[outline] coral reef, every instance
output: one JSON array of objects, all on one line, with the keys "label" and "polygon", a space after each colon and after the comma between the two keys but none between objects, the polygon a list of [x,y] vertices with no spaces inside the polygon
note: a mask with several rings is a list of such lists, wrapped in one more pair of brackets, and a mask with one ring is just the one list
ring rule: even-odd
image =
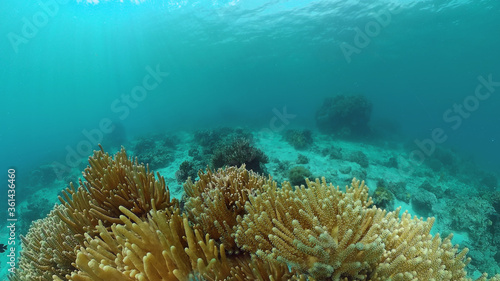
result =
[{"label": "coral reef", "polygon": [[500,214],[500,190],[496,191],[495,191],[489,194],[487,194],[486,199],[490,200],[491,203],[494,208],[495,208],[496,212]]},{"label": "coral reef", "polygon": [[474,240],[479,238],[479,237],[487,235],[489,226],[491,225],[491,220],[489,219],[495,212],[495,210],[491,203],[484,199],[475,197],[477,198],[459,198],[452,200],[447,204],[452,220],[451,225],[453,229],[468,231]]},{"label": "coral reef", "polygon": [[84,181],[80,179],[78,189],[71,182],[69,188],[63,191],[59,199],[62,205],[57,205],[46,218],[36,221],[31,227],[26,237],[22,237],[23,243],[23,254],[20,260],[20,267],[16,275],[12,276],[10,280],[52,280],[52,275],[63,278],[74,270],[75,250],[83,246],[86,237],[92,238],[101,233],[97,226],[108,228],[122,223],[120,217],[123,213],[120,208],[125,208],[130,212],[141,218],[146,217],[151,209],[176,209],[179,202],[170,199],[170,194],[163,178],[158,173],[158,178],[143,165],[138,164],[137,159],[128,158],[124,147],[112,157],[100,146],[101,150],[97,151],[89,158],[89,165],[83,172]]},{"label": "coral reef", "polygon": [[[190,227],[186,217],[181,215],[178,208],[174,213],[166,211],[152,210],[147,219],[143,220],[125,208],[121,208],[124,214],[121,218],[123,224],[114,226],[110,232],[100,224],[97,228],[100,233],[99,237],[94,239],[87,237],[86,247],[78,251],[76,261],[78,271],[72,273],[67,279],[75,281],[142,280],[187,280],[192,277],[203,274],[206,278],[210,277],[217,280],[230,274],[230,265],[221,254],[225,249],[214,246],[214,241],[204,237]],[[196,261],[197,274],[192,273],[193,261]],[[148,239],[136,239],[142,237]]]},{"label": "coral reef", "polygon": [[386,188],[384,187],[378,186],[372,196],[373,203],[379,208],[387,210],[393,210],[393,206],[395,197],[393,193]]},{"label": "coral reef", "polygon": [[312,132],[309,130],[286,130],[284,133],[284,139],[297,150],[305,149],[313,143]]},{"label": "coral reef", "polygon": [[352,169],[352,167],[348,165],[343,166],[339,167],[338,171],[343,174],[347,174],[351,173]]},{"label": "coral reef", "polygon": [[189,156],[191,156],[196,163],[195,167],[206,167],[208,164],[212,169],[217,169],[226,166],[240,166],[244,163],[247,168],[259,173],[265,173],[265,168],[264,164],[268,162],[268,157],[259,149],[253,147],[253,136],[248,130],[227,128],[200,130],[195,132],[192,147],[189,151]]},{"label": "coral reef", "polygon": [[270,262],[286,264],[304,274],[318,280],[467,280],[464,268],[469,261],[465,257],[467,250],[460,251],[451,244],[451,236],[444,239],[428,234],[435,219],[424,220],[413,218],[405,212],[399,219],[399,210],[390,213],[374,207],[369,207],[372,202],[368,195],[368,190],[364,184],[353,179],[352,185],[343,192],[331,185],[327,185],[324,181],[307,182],[307,187],[295,188],[285,182],[280,190],[272,186],[265,192],[251,198],[247,206],[248,215],[239,220],[236,241],[243,250],[254,253],[261,258]]},{"label": "coral reef", "polygon": [[195,165],[193,162],[189,161],[185,161],[183,162],[182,162],[175,174],[177,181],[180,184],[184,183],[188,178],[194,179],[197,177],[197,173],[198,169],[196,169]]},{"label": "coral reef", "polygon": [[451,220],[450,224],[451,228],[461,231],[467,231],[473,241],[492,241],[492,235],[491,231],[492,221],[495,217],[496,212],[495,209],[489,201],[485,199],[477,197],[473,198],[459,198],[451,200],[447,202],[447,211],[449,212]]},{"label": "coral reef", "polygon": [[325,99],[322,106],[317,110],[315,119],[319,130],[324,133],[334,133],[339,136],[344,137],[362,136],[370,133],[370,129],[368,125],[371,116],[372,104],[364,95],[338,95],[337,96]]},{"label": "coral reef", "polygon": [[365,169],[353,169],[351,173],[351,177],[358,178],[367,178],[367,173]]},{"label": "coral reef", "polygon": [[211,238],[216,240],[219,244],[223,244],[225,248],[229,253],[238,252],[234,239],[234,233],[233,229],[236,224],[236,218],[245,214],[245,205],[250,195],[258,191],[263,191],[262,189],[265,184],[271,184],[271,179],[266,178],[246,169],[244,164],[240,168],[230,167],[212,172],[209,168],[205,173],[199,172],[199,180],[194,183],[189,179],[184,185],[184,188],[187,198],[185,205],[189,219],[194,223],[196,228],[200,229],[204,233],[209,234]]},{"label": "coral reef", "polygon": [[[306,181],[306,186],[296,187],[285,181],[280,189],[275,181],[241,167],[228,167],[214,171],[200,172],[198,182],[187,181],[184,187],[188,198],[183,210],[171,197],[162,177],[157,177],[142,165],[128,158],[123,149],[112,158],[101,149],[89,158],[90,166],[84,172],[85,182],[81,181],[78,190],[72,186],[64,192],[64,198],[47,217],[34,223],[23,241],[20,268],[8,278],[12,281],[50,280],[55,281],[104,281],[213,280],[276,281],[280,280],[383,281],[416,281],[421,280],[470,281],[464,268],[471,260],[466,257],[467,249],[460,251],[451,242],[451,236],[443,239],[438,235],[429,235],[434,219],[425,220],[411,217],[408,213],[391,212],[372,206],[372,199],[368,197],[368,189],[362,182],[355,180],[342,191],[324,180]],[[487,281],[487,276],[483,275],[476,281]],[[500,274],[488,280],[500,281]]]},{"label": "coral reef", "polygon": [[[498,238],[498,222],[500,218],[489,200],[477,197],[461,197],[447,201],[445,212],[449,212],[449,228],[459,231],[465,231],[471,239],[466,245],[471,247],[475,250],[470,251],[469,255],[472,258],[471,267],[484,269],[490,272],[500,272],[500,267],[498,263],[496,255],[499,251],[500,240]],[[488,197],[492,197],[491,193]]]},{"label": "coral reef", "polygon": [[308,164],[309,162],[309,158],[307,156],[300,154],[299,154],[297,158],[297,164]]},{"label": "coral reef", "polygon": [[52,165],[44,164],[45,165],[41,165],[36,169],[31,171],[29,177],[28,175],[28,180],[27,184],[31,186],[45,186],[50,184],[54,182],[57,178],[57,174],[56,174],[53,166]]},{"label": "coral reef", "polygon": [[143,165],[138,163],[137,159],[128,158],[127,154],[124,148],[113,157],[105,153],[102,147],[100,151],[95,151],[93,156],[89,157],[89,165],[82,174],[86,181],[79,180],[80,187],[75,188],[73,184],[63,192],[63,197],[59,197],[62,204],[66,207],[64,211],[58,212],[59,217],[68,224],[73,231],[79,234],[92,233],[100,220],[107,226],[122,222],[119,218],[122,213],[119,209],[121,205],[140,217],[146,216],[151,209],[165,209],[177,204],[175,200],[171,202],[169,190],[166,188],[164,179],[158,174],[158,178]]},{"label": "coral reef", "polygon": [[139,162],[146,163],[148,164],[150,168],[155,169],[162,168],[167,166],[174,160],[173,156],[173,152],[179,140],[176,136],[162,135],[155,135],[153,136],[140,138],[135,145],[133,151]]},{"label": "coral reef", "polygon": [[329,156],[330,159],[342,159],[343,157],[342,152],[342,148],[338,147],[331,146],[331,147],[321,150],[321,154],[324,156]]},{"label": "coral reef", "polygon": [[480,183],[481,186],[484,186],[492,190],[493,190],[498,187],[498,181],[497,177],[493,174],[489,173],[490,174],[487,174],[481,178]]},{"label": "coral reef", "polygon": [[434,194],[437,198],[439,198],[443,197],[445,191],[441,186],[437,186],[433,185],[427,180],[425,180],[419,187],[419,189],[425,190],[430,192]]},{"label": "coral reef", "polygon": [[194,133],[194,140],[197,145],[201,146],[203,150],[203,154],[211,154],[220,146],[225,145],[231,142],[235,139],[247,139],[252,142],[253,137],[250,131],[239,128],[233,129],[234,128],[223,127],[223,128],[199,130]]},{"label": "coral reef", "polygon": [[296,186],[305,185],[306,183],[306,178],[311,177],[312,174],[309,170],[302,166],[297,166],[292,168],[291,168],[288,175],[289,180],[292,186]]},{"label": "coral reef", "polygon": [[398,168],[398,163],[397,158],[396,156],[392,156],[388,158],[388,160],[383,164],[387,167],[392,168]]},{"label": "coral reef", "polygon": [[411,198],[411,204],[413,208],[417,213],[422,215],[427,216],[431,215],[433,212],[433,207],[438,201],[435,195],[431,192],[424,190],[422,190],[417,193],[413,194]]},{"label": "coral reef", "polygon": [[285,160],[281,160],[275,157],[272,161],[276,164],[274,169],[272,171],[273,177],[276,179],[280,178],[282,182],[284,178],[288,178],[290,168],[292,165],[291,161]]},{"label": "coral reef", "polygon": [[434,157],[442,163],[445,167],[449,167],[455,165],[456,165],[458,158],[457,160],[456,152],[450,151],[452,150],[441,147],[437,147],[435,151],[434,152],[433,157]]},{"label": "coral reef", "polygon": [[236,138],[230,144],[222,145],[215,150],[212,159],[212,164],[214,168],[220,168],[226,166],[240,166],[245,164],[247,168],[259,173],[265,173],[265,168],[264,164],[269,161],[267,156],[259,149],[255,148],[247,138]]},{"label": "coral reef", "polygon": [[86,248],[78,251],[76,263],[79,270],[71,274],[67,280],[78,281],[143,280],[153,281],[162,280],[264,280],[288,280],[293,275],[286,266],[265,263],[247,255],[230,259],[226,256],[223,245],[216,246],[214,240],[207,235],[203,236],[198,230],[191,227],[186,216],[179,213],[179,209],[172,213],[167,211],[153,210],[145,221],[123,208],[124,213],[122,225],[118,225],[109,231],[102,227],[99,228],[101,235],[97,238],[87,240]]},{"label": "coral reef", "polygon": [[410,201],[411,196],[407,191],[406,187],[406,183],[402,181],[395,182],[379,178],[377,181],[377,186],[381,186],[386,188],[399,200],[403,202],[409,203]]},{"label": "coral reef", "polygon": [[63,222],[57,214],[66,208],[61,205],[57,205],[46,218],[34,221],[27,235],[21,237],[23,248],[22,254],[19,261],[19,267],[15,274],[10,276],[8,280],[15,281],[53,280],[52,276],[63,277],[75,270],[73,263],[77,259],[74,250],[83,245],[83,236],[75,234],[64,221]]},{"label": "coral reef", "polygon": [[356,163],[360,165],[361,167],[366,168],[369,166],[369,161],[367,155],[361,151],[354,151],[350,156],[349,160]]}]

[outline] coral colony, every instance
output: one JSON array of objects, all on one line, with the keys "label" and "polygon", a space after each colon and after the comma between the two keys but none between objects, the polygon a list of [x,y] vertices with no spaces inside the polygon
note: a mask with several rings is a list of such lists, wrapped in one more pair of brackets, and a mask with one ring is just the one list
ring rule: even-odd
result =
[{"label": "coral colony", "polygon": [[[270,177],[248,170],[244,164],[199,172],[197,181],[187,180],[184,185],[185,196],[181,202],[172,197],[163,177],[128,156],[123,148],[112,157],[101,148],[89,158],[89,165],[83,172],[83,180],[63,191],[60,201],[46,218],[34,222],[23,241],[24,247],[17,272],[9,277],[10,281],[29,280],[65,280],[84,281],[135,280],[358,280],[384,281],[389,280],[471,280],[464,268],[471,261],[466,256],[468,249],[460,250],[451,243],[452,234],[446,237],[429,234],[435,218],[425,220],[411,217],[407,212],[400,215],[400,207],[391,212],[375,207],[364,183],[354,178],[350,186],[340,188],[326,182],[325,178],[312,181],[305,179],[305,185],[295,186],[285,181],[280,186]],[[489,278],[484,274],[477,281],[499,281],[500,275]]]}]

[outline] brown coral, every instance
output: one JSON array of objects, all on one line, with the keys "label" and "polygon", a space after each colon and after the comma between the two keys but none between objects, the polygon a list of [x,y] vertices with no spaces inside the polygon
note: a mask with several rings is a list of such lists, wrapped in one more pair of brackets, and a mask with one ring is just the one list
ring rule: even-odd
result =
[{"label": "brown coral", "polygon": [[76,234],[93,233],[100,219],[106,227],[114,223],[121,223],[119,217],[121,213],[118,207],[123,206],[139,216],[145,216],[153,207],[157,209],[164,209],[177,205],[177,200],[170,200],[170,194],[163,177],[158,174],[156,179],[154,173],[142,164],[138,164],[137,159],[128,158],[124,147],[112,157],[102,149],[94,152],[94,156],[89,157],[89,165],[85,170],[83,174],[86,181],[79,180],[80,185],[77,189],[72,184],[63,193],[64,199],[59,197],[62,204],[67,208],[63,211],[58,212],[59,217],[68,224]]},{"label": "brown coral", "polygon": [[[121,216],[122,225],[113,225],[110,232],[101,225],[97,227],[100,233],[99,238],[92,238],[87,235],[86,247],[78,251],[76,262],[77,267],[80,271],[68,276],[68,280],[77,281],[139,280],[144,281],[169,280],[232,280],[287,280],[291,275],[285,266],[266,264],[259,260],[246,256],[230,259],[226,257],[223,244],[217,247],[214,240],[207,235],[203,236],[198,230],[192,229],[185,215],[181,215],[178,209],[174,212],[152,210],[147,219],[143,220],[124,208],[120,208],[126,216]],[[274,275],[273,279],[267,278]]]},{"label": "brown coral", "polygon": [[53,275],[63,277],[75,269],[73,263],[76,257],[74,250],[83,243],[72,231],[55,213],[59,211],[65,207],[58,205],[46,218],[33,222],[26,237],[21,236],[23,247],[23,251],[19,263],[19,268],[14,275],[10,276],[11,281],[53,280]]},{"label": "brown coral", "polygon": [[236,235],[237,244],[247,251],[254,252],[259,256],[268,260],[285,263],[319,280],[338,280],[342,276],[352,276],[360,279],[370,269],[370,265],[376,262],[383,253],[384,245],[380,236],[381,227],[375,223],[385,217],[385,212],[375,208],[368,209],[368,193],[366,187],[356,182],[344,193],[331,185],[327,186],[324,178],[322,183],[318,181],[312,183],[307,181],[308,188],[301,187],[294,190],[289,183],[285,183],[281,189],[273,187],[266,192],[252,198],[247,205],[248,215],[239,221],[238,228]]},{"label": "brown coral", "polygon": [[[72,274],[67,280],[79,281],[102,280],[104,281],[123,278],[133,280],[187,280],[198,273],[193,273],[193,269],[197,269],[200,274],[209,272],[213,272],[218,280],[229,275],[230,268],[225,258],[223,247],[219,248],[214,246],[214,241],[194,230],[190,227],[186,217],[180,214],[178,209],[173,213],[166,211],[151,211],[147,219],[143,220],[125,208],[120,208],[126,216],[121,216],[122,224],[118,225],[113,225],[110,232],[102,225],[98,226],[100,239],[87,236],[86,248],[78,252],[77,266],[80,272]],[[99,270],[101,274],[95,275]]]},{"label": "brown coral", "polygon": [[264,186],[272,182],[271,178],[268,179],[253,172],[246,169],[244,164],[240,168],[234,167],[229,167],[225,169],[219,169],[213,173],[208,167],[206,173],[199,172],[199,180],[194,183],[189,179],[184,185],[184,189],[187,196],[185,207],[189,220],[193,222],[196,228],[200,229],[204,233],[208,233],[210,237],[223,244],[229,253],[238,252],[234,239],[234,227],[237,223],[237,217],[244,215],[245,211],[244,207],[250,196],[255,193],[263,190]]},{"label": "brown coral", "polygon": [[467,250],[460,252],[451,244],[450,237],[443,241],[439,236],[432,237],[429,233],[434,219],[425,221],[415,218],[406,213],[399,220],[398,215],[399,210],[390,213],[370,206],[372,202],[368,195],[368,188],[362,183],[353,179],[352,185],[343,192],[331,185],[327,185],[324,181],[307,182],[307,186],[294,189],[286,182],[281,189],[271,188],[263,193],[251,198],[246,207],[248,214],[239,220],[236,236],[237,243],[242,249],[252,252],[267,260],[287,264],[319,280],[371,280],[375,281],[390,280],[464,280],[466,274],[464,267],[469,261],[464,258]]}]

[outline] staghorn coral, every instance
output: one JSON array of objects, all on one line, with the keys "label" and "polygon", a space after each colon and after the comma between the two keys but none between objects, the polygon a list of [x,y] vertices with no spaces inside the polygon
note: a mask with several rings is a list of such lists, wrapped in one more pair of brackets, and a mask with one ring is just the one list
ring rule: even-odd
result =
[{"label": "staghorn coral", "polygon": [[434,219],[425,221],[415,218],[406,213],[399,219],[399,210],[389,213],[375,207],[369,207],[372,203],[367,187],[358,181],[353,180],[351,187],[346,187],[346,192],[327,184],[323,177],[323,181],[307,182],[307,187],[294,189],[286,182],[281,189],[272,188],[250,199],[246,206],[248,214],[239,219],[236,235],[236,243],[245,251],[254,252],[260,257],[271,262],[279,262],[290,266],[319,280],[371,280],[375,281],[392,280],[410,281],[415,280],[466,280],[464,268],[470,259],[465,259],[467,250],[460,251],[451,244],[451,236],[443,240],[438,236],[429,235]]},{"label": "staghorn coral", "polygon": [[[380,238],[375,235],[378,229],[370,230],[369,226],[376,212],[377,218],[383,217],[382,211],[374,208],[368,210],[363,207],[372,203],[368,198],[368,191],[364,186],[354,185],[344,194],[331,185],[327,186],[324,178],[321,184],[318,179],[314,184],[307,180],[308,187],[298,187],[294,190],[289,183],[285,182],[281,189],[271,187],[267,191],[252,198],[246,206],[248,214],[239,220],[236,236],[237,244],[245,251],[255,252],[263,259],[285,263],[302,272],[307,273],[319,281],[328,279],[339,280],[342,274],[357,276],[364,270],[369,270],[368,264],[375,262],[383,253],[383,244]],[[372,235],[362,235],[366,232],[373,233]]]},{"label": "staghorn coral", "polygon": [[149,171],[148,167],[138,163],[136,159],[128,158],[124,147],[112,157],[102,149],[95,152],[93,156],[89,157],[89,165],[82,174],[86,181],[79,180],[80,186],[76,189],[73,184],[63,192],[63,197],[58,198],[67,209],[57,212],[58,216],[69,225],[74,232],[81,235],[94,232],[99,220],[103,221],[104,225],[109,226],[114,223],[121,223],[119,207],[123,206],[139,216],[145,216],[152,208],[161,209],[172,207],[179,203],[175,200],[170,201],[170,193],[165,184],[164,178],[158,174],[156,179],[154,173]]},{"label": "staghorn coral", "polygon": [[200,172],[198,181],[194,183],[189,179],[184,185],[185,192],[188,197],[185,204],[185,208],[189,218],[193,222],[197,228],[210,235],[210,237],[222,243],[229,252],[238,252],[233,236],[234,232],[233,228],[237,224],[236,217],[245,214],[245,205],[250,195],[262,189],[265,184],[272,182],[271,178],[267,179],[266,178],[246,169],[244,164],[240,168],[234,167],[230,167],[212,172],[208,167],[206,173]]},{"label": "staghorn coral", "polygon": [[[397,222],[393,226],[389,235],[384,239],[385,247],[384,253],[372,272],[369,280],[378,281],[392,280],[396,281],[417,280],[465,280],[466,272],[464,268],[471,260],[465,257],[468,251],[466,248],[459,252],[458,247],[454,247],[451,242],[452,234],[444,239],[440,238],[439,234],[433,237],[429,233],[434,221],[433,217],[424,222],[422,219],[412,218],[406,211]],[[396,212],[391,212],[398,215],[399,207]]]},{"label": "staghorn coral", "polygon": [[[249,172],[243,167],[232,167],[212,172],[200,173],[200,180],[195,183],[188,181],[185,187],[186,194],[193,200],[182,213],[176,202],[169,201],[168,190],[164,193],[150,190],[164,185],[163,178],[157,179],[142,166],[140,172],[132,172],[138,165],[127,158],[124,149],[112,159],[100,149],[91,158],[91,166],[85,172],[87,182],[71,193],[67,191],[64,205],[57,205],[47,218],[34,224],[24,241],[19,271],[8,279],[12,281],[53,280],[93,281],[222,280],[253,280],[272,281],[283,280],[402,281],[437,280],[470,281],[464,269],[469,260],[466,256],[467,250],[460,251],[451,242],[451,236],[444,239],[428,234],[435,219],[422,220],[405,213],[399,218],[399,209],[389,213],[373,206],[366,185],[355,180],[344,192],[323,180],[307,181],[305,186],[294,188],[286,181],[280,189],[276,182]],[[483,275],[477,281],[487,281],[487,275]],[[500,274],[488,280],[500,281]],[[230,227],[229,221],[235,218],[236,223]],[[115,205],[114,199],[127,205]],[[227,236],[226,231],[233,231],[234,235]],[[217,225],[226,227],[217,230]],[[120,198],[112,197],[113,192]]]}]

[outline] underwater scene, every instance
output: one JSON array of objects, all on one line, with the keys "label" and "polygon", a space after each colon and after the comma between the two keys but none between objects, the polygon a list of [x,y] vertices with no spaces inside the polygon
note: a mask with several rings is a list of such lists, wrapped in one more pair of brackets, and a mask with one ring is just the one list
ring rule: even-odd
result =
[{"label": "underwater scene", "polygon": [[0,281],[86,281],[235,280],[430,281],[500,281],[500,0],[201,0],[7,0],[0,2],[0,180]]}]

